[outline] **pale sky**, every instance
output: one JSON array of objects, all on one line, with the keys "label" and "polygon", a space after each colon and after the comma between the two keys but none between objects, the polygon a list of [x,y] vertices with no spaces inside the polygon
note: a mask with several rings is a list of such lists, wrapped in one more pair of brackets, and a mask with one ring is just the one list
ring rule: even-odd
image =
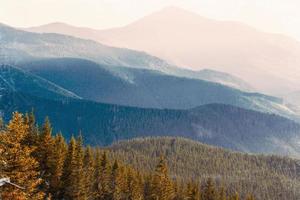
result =
[{"label": "pale sky", "polygon": [[206,17],[222,20],[233,20],[243,22],[265,31],[272,32],[283,33],[294,37],[300,40],[300,0],[0,0],[0,22],[13,26],[22,27],[34,26],[54,22],[64,22],[72,25],[103,29],[114,27],[122,26],[134,21],[144,16],[168,6],[177,6],[194,12]]}]

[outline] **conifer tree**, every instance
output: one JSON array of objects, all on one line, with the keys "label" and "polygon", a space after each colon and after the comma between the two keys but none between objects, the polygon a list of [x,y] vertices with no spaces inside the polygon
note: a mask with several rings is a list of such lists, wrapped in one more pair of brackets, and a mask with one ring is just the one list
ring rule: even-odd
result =
[{"label": "conifer tree", "polygon": [[100,159],[99,160],[99,152],[97,152],[98,155],[96,155],[95,174],[95,186],[94,184],[95,192],[95,199],[100,199],[100,200],[104,199],[108,199],[111,193],[110,188],[110,166],[109,161],[108,161],[106,152],[103,153]]},{"label": "conifer tree", "polygon": [[58,198],[58,193],[61,183],[61,178],[63,169],[64,161],[66,156],[67,150],[67,146],[63,137],[61,133],[60,133],[55,136],[54,140],[53,153],[52,152],[50,159],[49,157],[50,173],[51,174],[49,183],[50,191],[50,192],[53,197],[54,198]]},{"label": "conifer tree", "polygon": [[246,198],[246,200],[254,200],[255,199],[253,195],[252,194],[248,194]]},{"label": "conifer tree", "polygon": [[127,178],[126,185],[127,183],[126,195],[126,199],[129,200],[142,200],[143,198],[143,189],[140,184],[137,173],[136,173],[131,169],[129,168],[127,172]]},{"label": "conifer tree", "polygon": [[161,158],[158,165],[156,167],[154,175],[151,186],[151,198],[154,200],[160,199],[161,200],[170,200],[174,198],[175,197],[174,190],[171,180],[169,179],[167,165],[165,160],[162,156]]},{"label": "conifer tree", "polygon": [[206,183],[204,188],[203,195],[203,199],[206,200],[217,200],[217,192],[216,192],[214,184],[212,179],[210,178],[209,178]]},{"label": "conifer tree", "polygon": [[103,195],[104,199],[108,197],[109,197],[110,193],[111,193],[110,188],[110,183],[109,185],[111,171],[109,159],[108,161],[107,153],[105,152],[104,152],[101,159],[101,172],[102,170],[101,178],[102,182],[101,186],[102,190],[102,197]]},{"label": "conifer tree", "polygon": [[74,188],[73,195],[73,199],[76,200],[85,200],[86,194],[85,187],[84,182],[85,184],[84,175],[84,171],[83,161],[84,157],[83,146],[83,140],[81,134],[80,134],[77,139],[76,141],[75,156],[75,168],[71,170],[74,172],[71,174],[75,174],[71,177],[75,179],[75,183],[73,187]]},{"label": "conifer tree", "polygon": [[119,164],[117,160],[116,159],[112,167],[111,178],[111,198],[114,200],[121,200],[123,195],[122,194],[122,188],[124,188],[124,183],[122,175],[122,172],[120,168]]},{"label": "conifer tree", "polygon": [[101,172],[100,169],[101,162],[100,159],[101,161],[100,150],[98,149],[96,149],[95,154],[95,161],[94,176],[93,181],[94,179],[93,186],[93,198],[91,198],[96,200],[100,199],[100,192],[99,188],[100,190],[99,184],[100,186],[100,180],[101,182],[100,177]]},{"label": "conifer tree", "polygon": [[89,200],[93,199],[93,186],[94,180],[95,164],[93,152],[91,147],[89,146],[88,146],[85,151],[84,158],[84,180],[85,194],[85,198]]},{"label": "conifer tree", "polygon": [[52,153],[54,152],[53,145],[54,145],[54,141],[52,137],[52,129],[51,124],[48,117],[46,117],[41,133],[39,137],[37,148],[37,153],[38,151],[37,157],[40,165],[40,169],[42,178],[44,181],[42,185],[42,188],[46,193],[48,195],[50,191],[49,190],[49,186],[51,174],[51,164],[49,159],[53,157]]},{"label": "conifer tree", "polygon": [[150,200],[152,199],[151,195],[152,191],[152,181],[153,179],[152,174],[148,174],[145,178],[144,185],[144,196],[145,200]]},{"label": "conifer tree", "polygon": [[201,200],[200,192],[197,186],[198,185],[196,185],[193,183],[189,183],[188,182],[187,187],[185,195],[185,199],[188,200]]},{"label": "conifer tree", "polygon": [[65,161],[64,161],[62,178],[60,194],[60,198],[62,198],[66,200],[72,200],[74,199],[74,195],[75,187],[77,179],[75,178],[76,162],[76,141],[74,137],[72,137],[68,146],[68,150]]},{"label": "conifer tree", "polygon": [[235,192],[235,194],[231,196],[230,200],[239,200],[239,196],[238,192]]},{"label": "conifer tree", "polygon": [[28,127],[25,123],[22,114],[15,112],[13,116],[6,129],[0,133],[0,140],[4,148],[4,152],[1,153],[4,155],[3,176],[10,178],[11,182],[13,182],[25,188],[24,190],[11,186],[5,186],[2,190],[2,199],[15,199],[26,200],[37,199],[35,200],[43,199],[44,194],[38,190],[38,188],[41,182],[39,178],[38,163],[35,158],[31,155],[34,149],[29,146],[24,142],[26,137],[28,136]]},{"label": "conifer tree", "polygon": [[227,200],[227,198],[224,186],[222,186],[220,190],[219,199],[220,200]]},{"label": "conifer tree", "polygon": [[[27,142],[29,146],[34,146],[35,148],[38,144],[39,137],[38,139],[39,133],[38,128],[36,123],[35,116],[33,110],[29,113],[30,114],[26,113],[25,118],[25,123],[28,127],[28,135],[26,139],[26,143]],[[35,152],[34,152],[35,154],[37,153]]]}]

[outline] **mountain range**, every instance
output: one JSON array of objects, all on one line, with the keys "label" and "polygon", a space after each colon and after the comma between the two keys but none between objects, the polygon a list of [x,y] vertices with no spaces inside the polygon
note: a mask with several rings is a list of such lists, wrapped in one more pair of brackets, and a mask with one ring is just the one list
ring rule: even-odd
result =
[{"label": "mountain range", "polygon": [[[58,58],[73,58],[88,59],[100,65],[102,69],[100,72],[94,64],[92,67],[82,66],[77,66],[76,70],[93,70],[93,72],[88,72],[93,75],[94,79],[83,80],[85,84],[98,90],[97,92],[90,88],[69,88],[71,83],[66,81],[79,81],[79,79],[73,79],[65,73],[60,73],[62,80],[57,80],[51,79],[51,81],[61,81],[53,83],[73,92],[80,90],[88,94],[84,94],[87,99],[132,106],[136,106],[158,108],[189,108],[209,103],[223,103],[261,111],[274,113],[294,119],[298,119],[298,113],[290,106],[280,99],[254,93],[245,93],[220,84],[200,80],[201,76],[208,80],[214,80],[218,79],[225,83],[228,79],[228,75],[212,72],[204,71],[196,73],[188,70],[185,76],[181,69],[171,65],[160,59],[141,52],[111,47],[100,44],[91,40],[86,40],[64,35],[49,33],[40,34],[27,32],[2,25],[0,27],[1,38],[0,45],[0,52],[1,62],[16,65],[23,68],[26,64],[34,62],[39,63],[41,59]],[[55,61],[56,66],[56,70],[60,68],[65,69],[72,67],[74,63],[70,62],[64,64],[59,64]],[[47,61],[40,65],[40,68],[44,70],[44,65],[48,65],[47,69],[51,70]],[[136,84],[130,80],[134,77],[138,83],[138,78],[140,83]],[[95,76],[96,74],[107,78],[101,79]],[[146,70],[156,70],[162,74],[155,72],[153,73]],[[122,97],[120,99],[114,98],[116,94]],[[74,75],[82,77],[78,71]],[[104,82],[112,78],[112,83]],[[111,73],[114,77],[105,77]],[[110,91],[109,88],[117,89],[113,92]],[[97,81],[101,81],[99,83],[91,82],[92,80]],[[101,88],[108,89],[106,93]],[[68,67],[60,67],[66,64]],[[44,78],[50,78],[46,74]],[[233,77],[231,80],[238,80]],[[234,84],[235,81],[228,81]],[[104,95],[109,95],[113,98],[111,98]],[[213,77],[212,74],[218,74]],[[58,75],[59,70],[55,73]],[[162,84],[158,87],[158,83]],[[36,69],[37,64],[34,64]]]},{"label": "mountain range", "polygon": [[19,30],[0,23],[1,42],[0,40],[0,56],[2,63],[11,64],[16,64],[20,62],[29,61],[36,59],[47,58],[64,58],[68,57],[77,58],[88,59],[97,63],[107,65],[114,65],[145,69],[157,70],[166,74],[182,77],[205,80],[217,82],[239,89],[249,91],[254,89],[247,83],[239,78],[226,73],[211,70],[193,71],[180,68],[170,64],[163,60],[145,53],[131,50],[111,47],[100,44],[96,42],[59,34],[38,34]]},{"label": "mountain range", "polygon": [[[85,99],[105,103],[110,103],[122,105],[149,108],[187,109],[210,103],[219,103],[232,105],[264,112],[273,113],[292,118],[297,119],[298,113],[293,110],[290,106],[285,104],[281,99],[256,93],[248,93],[216,83],[197,79],[190,79],[182,77],[167,75],[158,71],[114,66],[109,66],[95,63],[87,60],[67,58],[60,58],[58,59],[47,59],[21,63],[18,66],[27,71],[51,82]],[[206,70],[202,74],[207,77],[213,74]]]},{"label": "mountain range", "polygon": [[259,91],[270,94],[280,94],[284,91],[289,92],[300,89],[300,72],[298,68],[300,61],[300,43],[296,40],[287,36],[276,34],[266,33],[244,24],[238,22],[228,21],[221,21],[209,19],[183,9],[174,7],[168,7],[164,9],[144,17],[130,24],[123,27],[104,30],[98,30],[71,26],[61,23],[55,23],[26,29],[26,30],[38,32],[48,32],[61,33],[94,40],[105,44],[119,47],[145,51],[151,54],[162,58],[176,65],[192,69],[200,69],[207,68],[225,72],[232,74],[241,78],[252,85]]},{"label": "mountain range", "polygon": [[249,91],[253,90],[250,85],[238,78],[227,73],[211,70],[194,71],[180,68],[163,60],[143,52],[107,46],[94,41],[53,33],[32,33],[1,25],[0,30],[0,53],[1,57],[0,76],[1,89],[0,108],[3,118],[8,121],[11,112],[16,110],[27,112],[34,109],[40,123],[46,115],[53,120],[57,131],[63,131],[66,137],[82,131],[88,144],[108,145],[121,139],[149,136],[180,136],[235,150],[254,153],[273,153],[298,157],[300,152],[299,145],[300,125],[290,119],[298,121],[299,117],[298,111],[294,106],[285,104],[283,100],[279,98]]}]

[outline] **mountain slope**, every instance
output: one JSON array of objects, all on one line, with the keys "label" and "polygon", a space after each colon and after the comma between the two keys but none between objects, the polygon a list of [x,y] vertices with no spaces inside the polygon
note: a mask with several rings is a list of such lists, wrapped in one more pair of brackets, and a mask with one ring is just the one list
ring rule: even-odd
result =
[{"label": "mountain slope", "polygon": [[185,66],[194,69],[200,69],[207,68],[230,73],[241,78],[252,85],[260,91],[275,94],[294,91],[300,89],[300,74],[298,67],[300,64],[300,43],[293,39],[282,35],[265,33],[238,22],[222,21],[213,20],[205,18],[193,13],[179,8],[170,7],[154,13],[126,26],[107,30],[94,30],[70,27],[53,25],[49,25],[44,27],[36,27],[28,30],[42,32],[57,32],[95,40],[105,44],[145,51],[151,54],[162,58],[179,66]]},{"label": "mountain slope", "polygon": [[23,112],[30,111],[33,107],[36,112],[39,122],[42,122],[44,117],[48,115],[55,125],[57,131],[61,130],[68,139],[71,134],[76,134],[81,130],[85,138],[87,143],[92,144],[107,145],[117,140],[145,136],[180,136],[231,149],[248,152],[269,153],[294,156],[299,158],[300,154],[300,125],[292,121],[275,115],[271,115],[230,106],[216,104],[206,105],[190,110],[174,110],[144,109],[138,108],[96,103],[79,100],[72,100],[54,101],[17,93],[2,93],[0,100],[0,110],[2,111],[4,119],[8,120],[11,112],[17,110]]},{"label": "mountain slope", "polygon": [[[187,109],[210,103],[222,103],[265,112],[278,114],[296,119],[298,114],[288,107],[281,99],[256,93],[247,93],[218,84],[201,80],[172,76],[161,73],[157,71],[110,66],[100,65],[86,60],[74,59],[69,58],[67,59],[48,59],[23,63],[18,66],[71,91],[85,99],[106,103],[110,103],[122,105],[154,108]],[[206,71],[200,72],[205,76],[212,76],[217,79],[216,72]]]},{"label": "mountain slope", "polygon": [[33,33],[15,29],[6,25],[0,24],[0,53],[1,63],[10,63],[14,64],[25,61],[42,58],[65,57],[83,58],[92,60],[99,63],[109,65],[118,65],[130,67],[147,68],[157,68],[162,69],[165,67],[169,67],[170,65],[164,61],[156,57],[151,56],[145,53],[126,49],[123,49],[106,46],[96,42],[59,34],[47,33],[43,34]]},{"label": "mountain slope", "polygon": [[[34,56],[41,56],[43,57],[49,55],[48,57],[73,57],[90,59],[101,64],[112,65],[120,65],[130,67],[157,70],[170,75],[204,80],[216,82],[239,89],[249,91],[254,89],[251,86],[242,80],[234,76],[225,73],[213,71],[195,71],[179,68],[155,57],[146,54],[141,52],[132,51],[125,49],[119,49],[101,45],[91,41],[82,40],[61,35],[45,34],[36,34],[17,31],[11,29],[10,32],[17,32],[17,40],[19,44],[17,47],[13,42],[11,49],[20,52],[20,47],[24,42],[22,38],[30,37],[30,44],[26,43],[26,47],[30,50],[22,49],[25,50]],[[35,43],[38,39],[38,46],[44,49],[42,55],[34,50],[38,47],[31,45],[31,43]],[[52,40],[49,46],[49,38],[54,38],[61,42],[53,44]],[[61,27],[67,26],[68,30],[73,28],[63,24],[56,24],[52,26]],[[9,56],[11,53],[14,58],[14,53],[8,52]],[[65,31],[59,32],[56,33],[65,33]],[[15,42],[16,39],[10,40]],[[83,33],[85,32],[79,31]]]},{"label": "mountain slope", "polygon": [[[132,165],[143,171],[149,171],[154,169],[155,165],[159,159],[160,155],[164,155],[167,160],[171,175],[177,178],[181,178],[185,181],[204,179],[208,177],[212,177],[220,184],[224,184],[232,190],[244,191],[243,188],[247,188],[247,191],[256,194],[255,199],[264,200],[297,200],[300,194],[300,165],[299,161],[287,158],[272,156],[266,156],[250,155],[232,152],[219,148],[213,147],[196,142],[180,138],[160,137],[154,138],[136,139],[128,141],[122,141],[111,146],[107,149],[113,156],[127,164]],[[240,195],[245,196],[246,192]]]},{"label": "mountain slope", "polygon": [[71,92],[60,87],[42,78],[30,73],[26,72],[21,69],[8,65],[0,65],[0,84],[1,92],[21,92],[32,95],[45,98],[54,99],[76,98],[80,98],[80,97]]}]

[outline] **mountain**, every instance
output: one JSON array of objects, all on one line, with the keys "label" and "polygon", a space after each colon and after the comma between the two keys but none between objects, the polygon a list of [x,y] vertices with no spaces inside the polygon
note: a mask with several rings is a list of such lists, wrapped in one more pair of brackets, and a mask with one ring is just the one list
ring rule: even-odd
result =
[{"label": "mountain", "polygon": [[106,30],[93,30],[86,28],[81,28],[66,26],[63,24],[52,24],[44,26],[31,28],[26,30],[41,32],[56,32],[91,39],[106,44],[121,47],[145,51],[151,54],[162,58],[179,66],[184,66],[193,69],[200,69],[207,68],[226,72],[232,74],[241,78],[252,85],[259,91],[272,94],[280,94],[283,92],[288,92],[300,90],[300,74],[298,67],[300,64],[300,43],[292,38],[283,35],[266,33],[238,22],[226,21],[219,21],[206,18],[194,13],[175,7],[169,7],[144,17],[137,21],[123,27]]},{"label": "mountain", "polygon": [[55,58],[57,57],[62,58],[69,57],[89,59],[102,64],[111,65],[118,65],[130,67],[157,69],[155,68],[162,69],[165,67],[171,67],[168,63],[156,57],[151,56],[145,53],[126,49],[117,48],[106,46],[96,42],[59,34],[47,33],[43,34],[33,33],[15,29],[6,25],[0,24],[0,53],[1,63],[12,64],[16,64],[20,62],[44,58]]},{"label": "mountain", "polygon": [[77,98],[81,98],[70,91],[64,89],[60,86],[56,85],[49,81],[33,74],[25,71],[19,68],[7,65],[0,65],[0,88],[1,92],[20,92],[40,97],[52,99],[56,99]]},{"label": "mountain", "polygon": [[286,155],[300,158],[299,140],[300,142],[300,125],[290,120],[276,115],[272,115],[221,104],[213,104],[201,106],[190,110],[148,109],[129,107],[91,102],[78,99],[54,100],[37,97],[22,93],[14,92],[2,92],[0,100],[0,109],[5,120],[9,119],[12,112],[16,110],[24,112],[35,110],[38,122],[42,122],[45,116],[49,116],[56,128],[55,131],[62,131],[67,139],[72,134],[76,134],[81,130],[87,144],[97,145],[107,145],[119,140],[145,136],[180,136],[200,141],[209,144],[240,151],[256,153],[264,153]]},{"label": "mountain", "polygon": [[[254,88],[248,83],[241,79],[237,77],[227,73],[209,69],[202,69],[204,70],[195,71],[194,74],[193,72],[194,76],[192,76],[192,73],[188,76],[187,74],[185,77],[195,78],[208,81],[219,83],[233,88],[238,89],[243,91],[252,92],[256,91],[256,89]],[[193,71],[187,70],[182,70],[182,72],[180,73],[184,74],[188,72],[192,72]]]},{"label": "mountain", "polygon": [[[241,107],[270,113],[274,113],[292,118],[297,119],[298,113],[285,104],[281,99],[260,94],[243,92],[220,84],[197,79],[190,79],[182,77],[167,75],[158,71],[101,65],[87,60],[68,58],[47,59],[22,63],[18,66],[57,85],[68,90],[85,99],[105,103],[151,108],[187,109],[210,103],[217,103],[228,104]],[[217,72],[206,70],[198,73],[206,77],[211,76],[211,79],[218,79]]]},{"label": "mountain", "polygon": [[[253,87],[241,79],[226,73],[210,70],[195,71],[179,68],[164,61],[156,57],[151,56],[141,52],[132,51],[127,49],[121,49],[105,46],[91,41],[55,34],[36,34],[22,31],[3,26],[2,31],[3,35],[8,34],[5,45],[3,47],[7,46],[8,48],[4,49],[2,53],[6,60],[20,60],[20,57],[26,57],[26,54],[30,54],[33,57],[69,57],[90,59],[101,64],[110,65],[119,65],[134,68],[141,68],[153,70],[157,70],[166,74],[182,77],[205,80],[219,83],[242,90],[249,91],[254,91]],[[62,27],[67,25],[55,23],[55,27]],[[36,51],[37,47],[39,49],[43,49],[43,51]],[[58,43],[53,41],[55,37],[55,41],[61,41]],[[10,36],[15,34],[15,37]],[[25,61],[31,58],[26,59],[24,58]],[[73,28],[67,28],[68,30]]]},{"label": "mountain", "polygon": [[193,141],[181,138],[163,137],[156,137],[152,138],[134,139],[132,140],[119,142],[107,148],[110,154],[115,158],[135,167],[141,172],[148,172],[153,170],[161,155],[164,155],[168,162],[171,176],[181,179],[185,182],[192,180],[202,180],[211,177],[217,181],[221,185],[231,188],[231,191],[241,191],[241,198],[245,196],[247,192],[255,194],[255,199],[262,200],[297,200],[300,194],[300,165],[299,161],[288,158],[273,156],[252,155],[233,152],[218,148],[206,145]]}]

